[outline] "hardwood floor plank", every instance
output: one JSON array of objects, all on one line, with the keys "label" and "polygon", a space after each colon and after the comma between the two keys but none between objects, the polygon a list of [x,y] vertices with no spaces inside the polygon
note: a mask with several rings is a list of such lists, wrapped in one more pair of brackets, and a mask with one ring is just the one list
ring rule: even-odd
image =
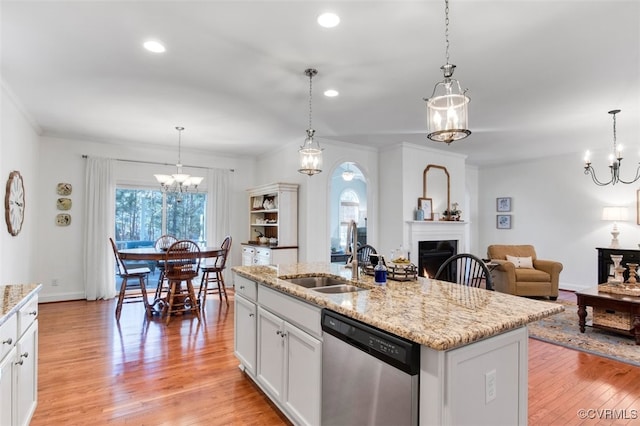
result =
[{"label": "hardwood floor plank", "polygon": [[[31,425],[80,425],[93,424],[128,425],[289,425],[288,421],[253,382],[238,369],[238,362],[233,354],[233,294],[230,290],[230,306],[221,305],[216,298],[210,298],[200,324],[189,315],[176,318],[167,326],[157,318],[147,321],[141,304],[125,304],[119,325],[114,321],[115,301],[79,301],[41,304],[39,310],[39,402]],[[529,339],[529,425],[634,424],[631,420],[580,419],[577,414],[578,408],[640,410],[640,368],[543,342]],[[571,293],[560,296],[571,298]]]}]

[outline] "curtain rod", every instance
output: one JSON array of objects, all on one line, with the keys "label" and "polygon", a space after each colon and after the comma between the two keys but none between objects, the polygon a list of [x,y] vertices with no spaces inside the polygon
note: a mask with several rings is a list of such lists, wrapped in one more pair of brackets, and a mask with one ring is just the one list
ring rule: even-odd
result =
[{"label": "curtain rod", "polygon": [[[166,163],[150,161],[139,160],[119,159],[116,158],[112,160],[122,162],[126,162],[146,164],[166,166],[176,166],[176,163]],[[201,166],[183,165],[181,167],[190,168],[203,169],[207,170],[212,169],[216,169],[218,168],[213,168]],[[85,159],[90,157],[83,153],[82,158]],[[232,172],[235,172],[235,169],[227,169]]]}]

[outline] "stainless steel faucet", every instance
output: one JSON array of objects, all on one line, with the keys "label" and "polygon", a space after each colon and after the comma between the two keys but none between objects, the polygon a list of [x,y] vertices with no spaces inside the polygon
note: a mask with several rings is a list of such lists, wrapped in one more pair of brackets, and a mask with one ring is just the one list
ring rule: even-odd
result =
[{"label": "stainless steel faucet", "polygon": [[347,230],[347,250],[346,254],[351,255],[352,280],[359,280],[358,254],[357,251],[357,223],[352,219],[349,223]]}]

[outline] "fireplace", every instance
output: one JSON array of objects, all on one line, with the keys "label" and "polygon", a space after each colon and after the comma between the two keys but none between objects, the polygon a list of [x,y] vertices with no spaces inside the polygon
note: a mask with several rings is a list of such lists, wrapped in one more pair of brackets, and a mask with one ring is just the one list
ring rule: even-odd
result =
[{"label": "fireplace", "polygon": [[433,241],[419,241],[418,246],[418,272],[420,276],[426,276],[433,278],[441,265],[443,264],[445,260],[457,253],[458,240],[435,240]]}]

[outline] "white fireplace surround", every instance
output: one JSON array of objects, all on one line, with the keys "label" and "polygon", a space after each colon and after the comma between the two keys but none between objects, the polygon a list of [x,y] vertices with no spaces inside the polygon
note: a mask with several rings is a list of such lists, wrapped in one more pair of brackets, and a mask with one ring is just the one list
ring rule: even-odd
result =
[{"label": "white fireplace surround", "polygon": [[458,253],[468,252],[465,239],[468,222],[460,221],[408,221],[408,227],[410,247],[412,254],[412,261],[417,264],[418,247],[420,241],[429,241],[452,240],[457,241],[457,249]]}]

